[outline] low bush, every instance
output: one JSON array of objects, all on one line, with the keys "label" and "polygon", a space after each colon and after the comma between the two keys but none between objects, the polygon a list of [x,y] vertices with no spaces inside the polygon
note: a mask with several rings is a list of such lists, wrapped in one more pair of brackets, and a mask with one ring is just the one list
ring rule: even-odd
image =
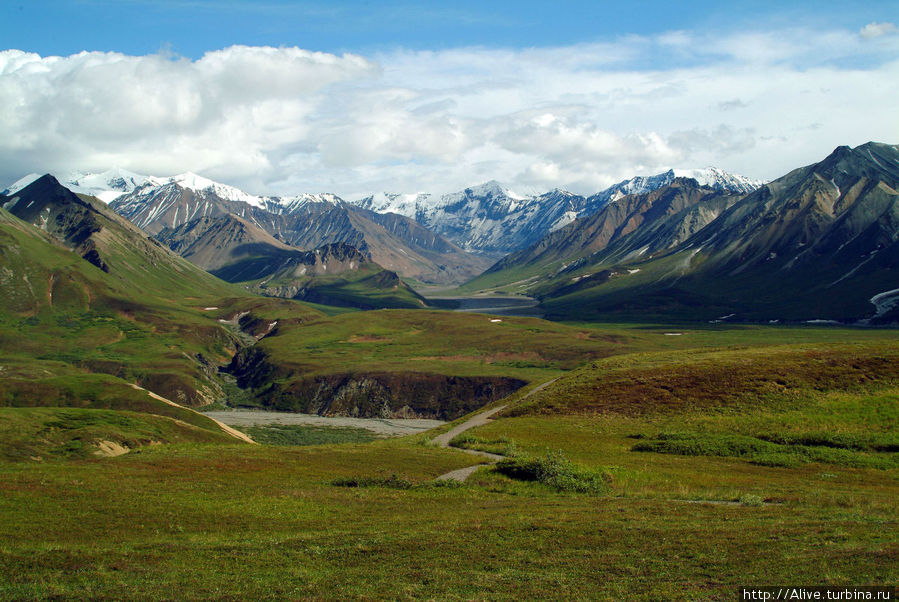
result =
[{"label": "low bush", "polygon": [[405,478],[392,473],[389,477],[357,476],[353,477],[339,478],[332,481],[331,484],[335,486],[360,488],[367,487],[381,487],[395,489],[412,489],[416,484]]},{"label": "low bush", "polygon": [[504,436],[494,439],[486,439],[467,433],[463,433],[452,439],[449,444],[450,446],[465,449],[469,449],[507,456],[511,456],[516,455],[516,447],[514,441]]},{"label": "low bush", "polygon": [[420,483],[416,483],[395,474],[385,477],[359,476],[344,478],[339,478],[331,481],[331,485],[341,487],[361,488],[374,487],[379,487],[391,489],[399,489],[404,490],[438,488],[459,488],[464,486],[464,483],[453,480],[433,480]]},{"label": "low bush", "polygon": [[597,494],[607,493],[612,478],[606,473],[591,469],[572,463],[560,451],[540,457],[517,456],[502,460],[495,465],[495,470],[500,473],[513,479],[538,482],[560,491]]}]

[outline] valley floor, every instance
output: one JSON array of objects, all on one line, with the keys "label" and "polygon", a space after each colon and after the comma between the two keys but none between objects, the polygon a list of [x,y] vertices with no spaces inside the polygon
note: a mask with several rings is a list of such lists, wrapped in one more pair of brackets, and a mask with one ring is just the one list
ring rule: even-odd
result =
[{"label": "valley floor", "polygon": [[[899,344],[893,331],[830,331],[827,342],[763,345],[760,330],[688,333],[690,337],[715,336],[718,347],[637,352],[601,358],[564,374],[542,389],[538,380],[488,407],[506,406],[489,421],[449,440],[450,445],[495,453],[520,461],[518,465],[481,465],[463,484],[436,480],[439,475],[489,461],[434,442],[467,418],[408,436],[368,441],[354,431],[347,443],[322,445],[244,444],[221,441],[144,446],[117,457],[78,457],[0,462],[0,599],[464,599],[735,600],[742,585],[890,585],[899,581],[899,389],[896,371]],[[686,335],[658,338],[665,345],[685,345]],[[65,426],[60,418],[42,423],[45,434]]]},{"label": "valley floor", "polygon": [[205,415],[230,426],[239,428],[257,425],[304,425],[328,428],[356,428],[368,430],[379,436],[399,436],[417,433],[443,425],[444,421],[427,419],[399,419],[355,418],[342,416],[328,417],[311,414],[249,410],[225,410],[221,411],[203,411]]},{"label": "valley floor", "polygon": [[[66,465],[5,465],[0,467],[1,509],[0,598],[170,599],[175,591],[180,599],[345,598],[733,600],[739,584],[845,584],[896,583],[899,553],[895,474],[815,466],[798,470],[765,468],[732,461],[634,455],[628,462],[619,433],[602,442],[597,460],[635,475],[606,498],[556,492],[484,472],[462,487],[348,488],[331,484],[338,476],[399,474],[418,484],[471,461],[467,455],[407,443],[280,450],[249,446],[181,447]],[[686,500],[731,500],[748,494],[770,499],[772,504],[682,503]],[[597,429],[588,422],[572,422],[566,428],[586,434]],[[516,432],[534,431],[541,423],[532,421],[513,426]]]}]

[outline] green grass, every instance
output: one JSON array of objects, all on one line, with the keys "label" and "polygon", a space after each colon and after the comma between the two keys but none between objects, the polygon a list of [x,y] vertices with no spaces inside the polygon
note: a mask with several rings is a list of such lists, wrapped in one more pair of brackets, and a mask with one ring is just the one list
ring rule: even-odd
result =
[{"label": "green grass", "polygon": [[[771,442],[769,438],[784,439],[775,434],[753,437],[740,435],[713,433],[679,432],[673,433],[663,432],[648,440],[639,442],[632,447],[632,451],[650,452],[694,456],[715,456],[743,458],[753,463],[768,466],[778,466],[795,467],[802,463],[814,462],[854,467],[885,469],[899,468],[899,454],[888,452],[862,451],[829,445],[788,443],[784,444]],[[888,447],[899,448],[899,437],[889,437]],[[820,439],[800,436],[798,440],[820,441]]]},{"label": "green grass", "polygon": [[[365,445],[289,448],[234,446],[177,446],[114,458],[41,465],[0,464],[0,560],[2,597],[73,597],[167,599],[175,588],[182,597],[258,597],[479,598],[483,599],[585,597],[645,600],[688,598],[730,600],[739,583],[772,580],[841,585],[896,581],[895,482],[879,472],[835,467],[822,476],[821,468],[773,469],[725,459],[658,456],[666,461],[647,464],[646,477],[656,488],[656,497],[630,489],[618,453],[601,458],[613,477],[605,496],[558,491],[538,482],[519,481],[485,470],[464,487],[422,487],[431,477],[473,461],[463,454],[392,441]],[[673,469],[684,480],[709,480],[730,498],[750,502],[737,507],[670,502],[681,495],[681,483],[667,477]],[[523,421],[552,422],[545,417],[496,420],[489,428],[507,428]],[[621,452],[646,465],[646,454]],[[752,496],[781,503],[755,506]],[[362,485],[335,487],[336,480]],[[577,464],[592,465],[565,452]]]},{"label": "green grass", "polygon": [[104,374],[96,374],[74,369],[62,362],[35,362],[26,360],[4,363],[0,368],[0,407],[18,408],[35,407],[66,408],[125,411],[168,417],[208,431],[220,432],[220,428],[208,418],[188,409],[174,406],[152,398],[147,391],[136,390],[128,383],[117,377]]},{"label": "green grass", "polygon": [[615,353],[627,343],[628,335],[616,332],[608,334],[529,318],[503,318],[501,322],[490,322],[496,317],[479,314],[427,311],[383,310],[366,312],[362,321],[357,314],[344,314],[306,323],[303,328],[280,329],[278,335],[266,339],[257,346],[270,354],[279,365],[292,367],[306,375],[322,374],[334,371],[334,366],[352,366],[357,371],[428,372],[463,376],[492,375],[538,378],[572,368],[589,358],[602,357]]},{"label": "green grass", "polygon": [[297,446],[348,443],[364,443],[378,439],[377,435],[368,429],[348,427],[331,427],[307,425],[292,425],[270,424],[242,428],[241,430],[258,443],[267,445],[290,446]]},{"label": "green grass", "polygon": [[426,307],[423,299],[393,273],[376,264],[366,264],[356,269],[337,274],[327,274],[296,276],[294,267],[256,280],[236,282],[233,274],[250,273],[259,273],[260,269],[251,267],[258,262],[263,266],[271,263],[271,257],[248,259],[214,271],[216,275],[260,294],[274,296],[294,296],[299,291],[302,298],[337,307],[368,309],[399,308],[412,309]]},{"label": "green grass", "polygon": [[[436,487],[429,484],[436,475],[479,461],[471,456],[422,444],[424,436],[357,444],[295,447],[216,445],[157,446],[116,458],[0,464],[0,572],[0,597],[74,597],[166,599],[175,587],[184,597],[554,598],[730,600],[740,583],[788,582],[845,585],[895,582],[898,576],[897,466],[833,460],[831,453],[894,458],[899,391],[875,373],[862,387],[846,387],[841,375],[787,402],[750,393],[737,405],[693,404],[659,408],[655,412],[552,415],[540,412],[496,419],[455,442],[469,447],[514,445],[518,455],[494,468],[480,469],[464,486]],[[665,433],[687,433],[695,445],[739,449],[751,440],[763,453],[771,446],[793,448],[794,455],[816,447],[825,455],[773,466],[754,463],[751,455],[688,455],[631,451],[636,443],[678,439]],[[747,364],[767,370],[768,363],[757,364],[758,349],[685,353],[681,351],[610,358],[608,369],[668,370],[678,355],[690,366]],[[804,356],[778,350],[770,361],[802,366]],[[564,378],[543,391],[570,391]],[[849,362],[872,355],[856,351]]]},{"label": "green grass", "polygon": [[[662,440],[665,433],[690,433],[700,444],[737,447],[750,439],[760,446],[808,448],[857,457],[894,457],[899,391],[875,370],[867,382],[847,388],[843,368],[877,355],[869,342],[833,366],[825,348],[818,357],[837,375],[787,402],[750,391],[736,404],[694,403],[656,407],[656,411],[554,414],[535,412],[497,418],[456,443],[477,447],[513,444],[518,454],[497,469],[481,468],[464,486],[436,487],[428,485],[435,476],[480,461],[465,454],[423,445],[424,435],[369,443],[295,447],[220,445],[156,446],[115,458],[0,464],[0,575],[0,598],[76,597],[166,599],[175,587],[183,597],[464,598],[731,599],[740,584],[782,582],[848,585],[896,582],[899,553],[897,502],[899,468],[808,457],[786,466],[759,465],[749,456],[632,452],[635,443]],[[776,362],[807,379],[816,374],[799,370],[807,356],[776,348],[769,362],[756,362],[762,351],[748,348],[688,353],[678,350],[611,358],[602,370],[624,370],[631,375],[671,369],[678,356],[707,383],[710,366],[755,365],[763,375]],[[586,373],[575,372],[543,390],[570,395]],[[683,396],[695,381],[679,380],[673,395]],[[539,393],[523,400],[518,392],[509,403],[527,406]],[[888,345],[879,354],[890,359]]]},{"label": "green grass", "polygon": [[0,408],[0,457],[8,461],[27,462],[71,459],[102,455],[101,443],[113,443],[131,451],[150,445],[191,442],[204,443],[227,443],[234,440],[224,433],[201,428],[167,417],[136,412],[71,408]]}]

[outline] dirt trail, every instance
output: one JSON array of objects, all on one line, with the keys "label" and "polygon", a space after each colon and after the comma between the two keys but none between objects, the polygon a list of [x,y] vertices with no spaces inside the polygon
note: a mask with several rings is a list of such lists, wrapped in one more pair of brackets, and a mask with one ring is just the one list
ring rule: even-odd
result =
[{"label": "dirt trail", "polygon": [[205,415],[195,410],[183,406],[139,386],[135,384],[130,384],[134,389],[139,390],[146,391],[150,397],[179,408],[192,412],[209,419],[216,423],[223,431],[237,439],[253,444],[257,444],[249,436],[225,424],[220,421]]},{"label": "dirt trail", "polygon": [[[502,405],[478,414],[458,425],[449,431],[434,438],[432,442],[443,448],[448,448],[451,440],[469,429],[487,424],[493,416],[508,406]],[[458,448],[453,448],[473,455],[477,455],[488,459],[488,462],[459,469],[438,476],[435,480],[451,480],[463,482],[481,466],[494,464],[501,460],[504,456],[481,451]],[[556,378],[541,384],[530,391],[519,400],[519,402],[538,392],[558,380]]]}]

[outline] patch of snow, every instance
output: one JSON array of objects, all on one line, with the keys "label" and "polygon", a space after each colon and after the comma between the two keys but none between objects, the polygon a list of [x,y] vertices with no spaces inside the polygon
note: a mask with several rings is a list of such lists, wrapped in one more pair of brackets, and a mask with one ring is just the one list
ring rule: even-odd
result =
[{"label": "patch of snow", "polygon": [[733,313],[727,315],[718,317],[717,319],[708,321],[712,324],[719,323],[720,323],[733,317],[737,314]]},{"label": "patch of snow", "polygon": [[639,272],[642,270],[639,268],[635,268],[633,269],[629,269],[627,270],[629,274],[634,274]]},{"label": "patch of snow", "polygon": [[94,196],[107,203],[144,185],[152,179],[150,177],[119,168],[115,168],[99,173],[91,173],[71,172],[56,176],[60,183],[74,192]]},{"label": "patch of snow", "polygon": [[493,323],[499,323],[503,321],[504,320],[498,319],[491,319],[490,322]]},{"label": "patch of snow", "polygon": [[813,319],[811,320],[807,320],[803,323],[811,324],[828,325],[838,325],[842,324],[839,321],[827,319]]},{"label": "patch of snow", "polygon": [[41,177],[41,174],[31,173],[18,180],[0,193],[6,196],[10,196],[23,189]]},{"label": "patch of snow", "polygon": [[878,317],[887,313],[899,304],[899,289],[893,289],[891,290],[885,291],[874,296],[869,300],[876,307],[876,312],[874,317]]},{"label": "patch of snow", "polygon": [[204,311],[210,311],[220,309],[217,307],[206,307],[205,306]]},{"label": "patch of snow", "polygon": [[685,333],[679,332],[668,332],[664,333],[664,336],[681,336]]},{"label": "patch of snow", "polygon": [[886,169],[874,156],[871,152],[870,149],[867,149],[867,152],[872,161],[877,165],[882,168]]}]

